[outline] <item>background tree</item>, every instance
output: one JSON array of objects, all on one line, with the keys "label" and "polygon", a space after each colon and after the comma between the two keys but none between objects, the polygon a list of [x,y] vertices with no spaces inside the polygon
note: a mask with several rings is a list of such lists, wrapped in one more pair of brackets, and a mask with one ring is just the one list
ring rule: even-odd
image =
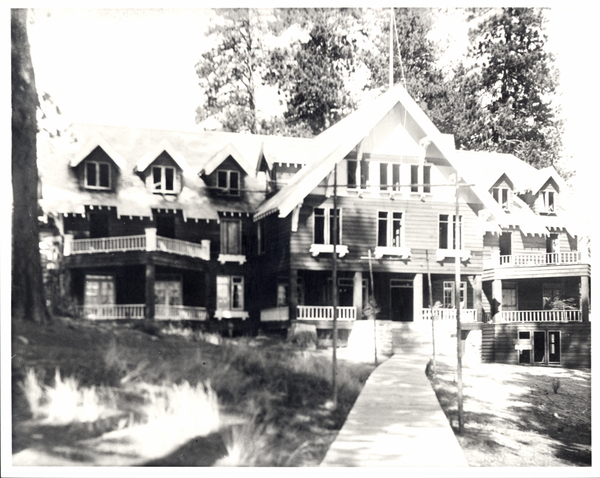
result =
[{"label": "background tree", "polygon": [[12,111],[12,183],[13,195],[12,228],[12,288],[11,292],[13,320],[26,320],[42,323],[49,318],[46,308],[39,248],[38,203],[38,179],[36,142],[37,128],[36,112],[38,100],[27,32],[27,11],[22,9],[12,9],[11,14],[11,89]]},{"label": "background tree", "polygon": [[501,8],[472,12],[481,16],[476,27],[469,31],[471,45],[467,58],[457,70],[451,83],[447,116],[459,147],[511,153],[537,167],[544,167],[555,163],[560,158],[561,146],[562,123],[557,117],[557,111],[551,103],[551,97],[555,92],[558,81],[558,74],[555,68],[553,55],[545,49],[544,17],[543,10],[535,8]]}]

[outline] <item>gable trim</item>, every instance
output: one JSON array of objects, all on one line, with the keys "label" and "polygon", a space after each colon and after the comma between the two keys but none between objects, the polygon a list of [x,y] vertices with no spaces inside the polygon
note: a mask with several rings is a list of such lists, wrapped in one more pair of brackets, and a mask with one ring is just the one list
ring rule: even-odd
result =
[{"label": "gable trim", "polygon": [[199,172],[199,176],[208,175],[212,174],[228,157],[232,157],[248,176],[255,176],[256,172],[249,161],[245,158],[233,144],[230,143],[215,154],[206,164],[203,169]]},{"label": "gable trim", "polygon": [[107,141],[97,133],[91,140],[87,141],[69,162],[70,167],[76,167],[88,157],[96,148],[100,147],[121,170],[125,169],[125,159],[111,147]]}]

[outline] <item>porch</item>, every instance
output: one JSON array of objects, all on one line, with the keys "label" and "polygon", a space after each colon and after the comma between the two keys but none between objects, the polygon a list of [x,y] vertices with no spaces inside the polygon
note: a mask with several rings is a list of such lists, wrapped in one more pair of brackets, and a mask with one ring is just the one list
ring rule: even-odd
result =
[{"label": "porch", "polygon": [[505,255],[500,255],[499,252],[494,253],[490,259],[485,264],[485,268],[504,267],[521,267],[538,266],[557,265],[586,264],[587,260],[580,251],[571,251],[567,252],[535,253]]},{"label": "porch", "polygon": [[525,322],[582,322],[582,310],[529,310],[527,311],[502,311],[494,316],[494,322],[502,323]]},{"label": "porch", "polygon": [[[93,320],[143,319],[145,316],[145,304],[112,304],[110,305],[85,305],[79,307],[79,316],[84,319]],[[180,306],[176,305],[155,305],[155,320],[182,320],[203,321],[207,321],[207,311],[205,307]]]},{"label": "porch", "polygon": [[[313,306],[299,305],[296,309],[296,319],[304,321],[333,321],[333,306]],[[275,307],[261,310],[261,322],[283,322],[289,320],[289,307]],[[357,316],[357,311],[355,307],[339,306],[337,309],[337,320],[342,321],[355,321]]]}]

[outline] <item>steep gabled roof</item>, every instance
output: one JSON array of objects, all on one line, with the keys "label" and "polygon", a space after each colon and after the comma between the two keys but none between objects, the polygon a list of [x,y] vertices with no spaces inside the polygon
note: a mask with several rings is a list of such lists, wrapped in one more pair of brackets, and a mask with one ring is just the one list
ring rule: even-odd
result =
[{"label": "steep gabled roof", "polygon": [[248,176],[252,176],[256,175],[257,168],[256,163],[258,159],[254,158],[254,167],[251,163],[250,160],[240,153],[233,143],[229,143],[214,155],[210,159],[204,166],[198,175],[211,175],[228,157],[232,157],[236,162],[245,172]]},{"label": "steep gabled roof", "polygon": [[113,161],[122,170],[125,166],[125,159],[99,134],[95,134],[87,140],[72,157],[69,163],[70,167],[76,167],[98,147],[100,147]]},{"label": "steep gabled roof", "polygon": [[135,167],[135,171],[140,172],[145,171],[164,151],[172,158],[182,171],[187,172],[189,168],[189,166],[183,155],[176,149],[175,149],[167,139],[162,139],[158,145],[149,145],[149,149],[141,158]]}]

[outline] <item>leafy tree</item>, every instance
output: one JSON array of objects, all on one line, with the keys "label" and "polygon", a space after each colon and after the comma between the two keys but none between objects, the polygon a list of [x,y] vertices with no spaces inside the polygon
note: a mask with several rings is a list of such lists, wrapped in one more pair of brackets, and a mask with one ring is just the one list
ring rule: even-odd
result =
[{"label": "leafy tree", "polygon": [[511,153],[537,167],[544,167],[555,163],[559,158],[561,147],[562,124],[550,99],[557,86],[558,74],[553,65],[553,55],[545,50],[546,38],[543,27],[543,10],[535,8],[499,8],[485,11],[477,26],[470,31],[471,45],[467,60],[457,71],[452,84],[448,115],[453,118],[451,127],[460,147]]},{"label": "leafy tree", "polygon": [[12,178],[13,200],[12,223],[12,320],[26,320],[41,323],[45,322],[49,317],[46,310],[39,246],[38,205],[38,179],[36,142],[37,128],[36,111],[38,100],[27,32],[27,10],[14,8],[11,12],[11,89],[12,111]]}]

